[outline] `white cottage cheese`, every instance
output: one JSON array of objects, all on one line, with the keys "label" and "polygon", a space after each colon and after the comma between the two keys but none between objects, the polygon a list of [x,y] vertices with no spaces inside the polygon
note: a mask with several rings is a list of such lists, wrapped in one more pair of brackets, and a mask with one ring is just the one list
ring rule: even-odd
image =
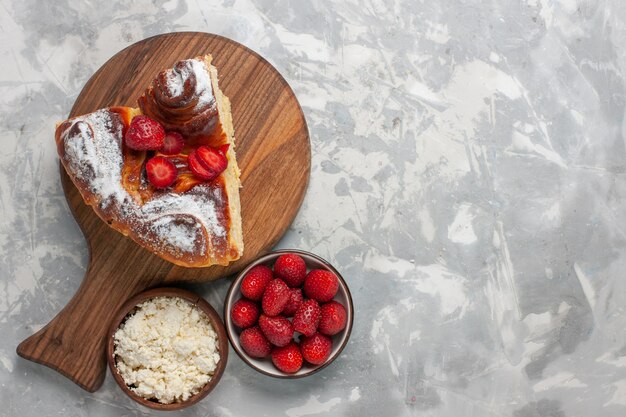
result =
[{"label": "white cottage cheese", "polygon": [[210,381],[220,358],[218,350],[217,335],[204,312],[184,299],[176,297],[156,297],[138,305],[136,309],[120,326],[114,335],[116,362],[120,374],[130,389],[140,396],[166,404],[183,401],[200,391],[203,386]]}]

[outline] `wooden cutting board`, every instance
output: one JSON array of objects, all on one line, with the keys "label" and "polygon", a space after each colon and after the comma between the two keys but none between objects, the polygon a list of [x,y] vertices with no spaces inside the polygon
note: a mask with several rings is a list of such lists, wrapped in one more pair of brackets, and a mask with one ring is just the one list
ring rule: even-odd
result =
[{"label": "wooden cutting board", "polygon": [[[238,162],[242,179],[241,200],[245,251],[241,259],[227,267],[183,268],[163,260],[107,226],[83,200],[61,165],[61,180],[70,207],[87,240],[90,251],[90,260],[83,282],[66,307],[45,327],[18,345],[17,352],[20,356],[55,369],[91,393],[100,387],[105,377],[105,359],[106,331],[113,316],[126,300],[145,289],[167,283],[210,281],[236,273],[255,258],[272,248],[289,227],[303,200],[310,172],[310,143],[305,119],[295,95],[285,80],[267,61],[243,45],[219,36],[205,33],[186,32],[160,35],[133,44],[112,57],[89,80],[78,97],[69,116],[73,117],[113,105],[137,106],[136,100],[160,70],[172,67],[176,61],[210,53],[219,74],[221,90],[231,99]],[[50,141],[54,141],[54,126],[50,126]]]}]

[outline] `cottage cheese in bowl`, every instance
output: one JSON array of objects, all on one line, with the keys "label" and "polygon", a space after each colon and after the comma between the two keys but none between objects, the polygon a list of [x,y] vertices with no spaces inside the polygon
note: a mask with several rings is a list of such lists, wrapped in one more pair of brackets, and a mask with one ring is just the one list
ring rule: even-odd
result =
[{"label": "cottage cheese in bowl", "polygon": [[173,296],[158,296],[141,302],[126,316],[113,335],[113,352],[116,367],[128,389],[140,397],[163,404],[168,404],[184,402],[201,391],[204,386],[211,381],[220,360],[218,336],[208,316],[197,306],[185,299]]}]

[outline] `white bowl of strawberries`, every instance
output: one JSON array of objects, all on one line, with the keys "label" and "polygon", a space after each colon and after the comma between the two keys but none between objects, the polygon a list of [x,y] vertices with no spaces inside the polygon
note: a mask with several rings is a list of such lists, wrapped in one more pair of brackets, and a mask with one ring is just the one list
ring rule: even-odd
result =
[{"label": "white bowl of strawberries", "polygon": [[231,285],[224,304],[224,319],[228,336],[235,351],[252,368],[266,375],[279,378],[296,378],[310,375],[324,368],[337,358],[348,342],[353,322],[353,304],[348,286],[337,270],[323,259],[313,254],[298,250],[281,250],[264,255],[252,263],[239,274]]}]

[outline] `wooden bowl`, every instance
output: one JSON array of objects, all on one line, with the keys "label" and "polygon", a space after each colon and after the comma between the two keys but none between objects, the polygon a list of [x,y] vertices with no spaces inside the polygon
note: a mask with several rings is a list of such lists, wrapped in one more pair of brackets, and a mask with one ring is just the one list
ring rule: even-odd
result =
[{"label": "wooden bowl", "polygon": [[[353,324],[353,304],[350,292],[346,283],[342,276],[332,265],[322,258],[314,254],[299,250],[291,249],[289,250],[280,250],[269,253],[257,259],[240,272],[231,285],[224,304],[224,320],[228,337],[236,353],[251,367],[261,373],[272,377],[289,379],[306,377],[320,371],[332,363],[340,354],[345,347],[349,339]],[[344,305],[347,315],[347,323],[345,328],[339,333],[331,337],[333,343],[331,353],[326,362],[320,365],[310,365],[305,362],[300,370],[292,375],[281,371],[276,368],[269,357],[261,359],[251,357],[242,348],[239,341],[240,330],[232,322],[230,312],[234,303],[242,297],[240,286],[243,279],[249,270],[258,265],[263,264],[271,267],[279,256],[287,253],[295,253],[302,257],[307,265],[307,269],[325,269],[335,274],[339,281],[339,289],[334,299]]]},{"label": "wooden bowl", "polygon": [[[179,410],[191,406],[209,394],[218,383],[222,376],[228,359],[228,345],[226,332],[222,321],[218,314],[212,306],[200,296],[192,292],[181,289],[169,287],[156,288],[140,293],[129,300],[122,306],[112,322],[108,335],[106,356],[108,364],[114,378],[123,391],[136,402],[152,409],[167,411]],[[221,356],[212,378],[199,392],[183,402],[165,404],[146,399],[136,394],[128,387],[117,369],[114,351],[114,334],[128,314],[139,304],[149,299],[162,296],[177,297],[187,300],[205,313],[217,335],[218,349]]]}]

